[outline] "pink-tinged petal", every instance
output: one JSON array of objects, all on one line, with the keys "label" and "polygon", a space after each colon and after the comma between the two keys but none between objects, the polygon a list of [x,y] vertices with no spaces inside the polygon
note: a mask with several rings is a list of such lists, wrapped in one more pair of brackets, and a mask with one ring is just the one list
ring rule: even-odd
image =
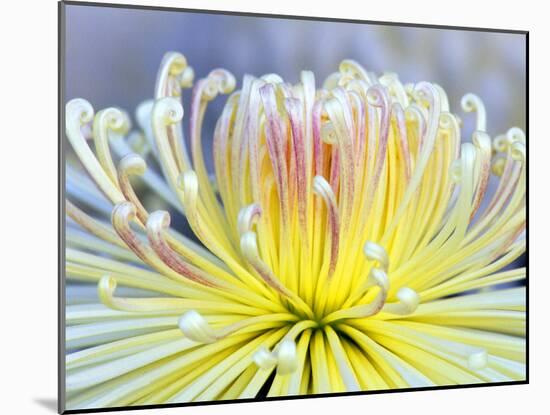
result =
[{"label": "pink-tinged petal", "polygon": [[479,177],[471,215],[469,220],[473,219],[479,208],[487,190],[490,173],[491,153],[492,150],[490,137],[485,133],[477,130],[473,135],[473,142],[478,150],[477,154],[478,160]]},{"label": "pink-tinged petal", "polygon": [[344,117],[345,128],[347,135],[351,138],[352,148],[353,150],[355,145],[354,140],[355,136],[354,132],[356,129],[353,117],[353,113],[351,103],[348,94],[342,87],[338,87],[331,91],[333,96],[340,104],[343,111],[342,113]]},{"label": "pink-tinged petal", "polygon": [[304,108],[303,115],[305,122],[305,142],[308,179],[310,178],[313,154],[313,131],[312,133],[313,108],[315,101],[316,90],[315,89],[315,78],[313,72],[307,71],[301,71],[301,79],[303,88],[304,102]]},{"label": "pink-tinged petal", "polygon": [[411,155],[409,148],[404,110],[399,103],[394,103],[392,107],[392,113],[396,120],[397,129],[398,137],[398,144],[401,156],[405,163],[405,175],[407,183],[409,182],[412,168]]},{"label": "pink-tinged petal", "polygon": [[247,153],[249,136],[246,129],[248,122],[250,108],[249,104],[252,85],[254,81],[253,77],[249,75],[245,75],[242,88],[239,99],[238,108],[235,117],[231,139],[230,157],[231,161],[231,171],[232,185],[231,189],[240,207],[244,203],[246,187],[244,185]]},{"label": "pink-tinged petal", "polygon": [[356,154],[355,159],[355,167],[358,172],[365,168],[366,156],[366,107],[365,102],[357,92],[353,91],[348,93],[349,97],[353,104],[355,115],[356,113],[355,130],[355,149]]},{"label": "pink-tinged petal", "polygon": [[335,271],[339,256],[340,242],[340,217],[335,195],[333,189],[323,176],[315,176],[313,183],[313,191],[324,200],[327,207],[328,220],[329,224],[328,231],[328,235],[330,239],[330,250],[328,276],[329,280]]},{"label": "pink-tinged petal", "polygon": [[149,263],[149,251],[146,245],[144,245],[131,228],[129,222],[135,218],[136,214],[136,208],[131,202],[122,202],[114,207],[112,214],[112,221],[113,227],[118,235],[135,254],[146,263]]},{"label": "pink-tinged petal", "polygon": [[184,266],[178,262],[178,264],[174,265],[176,260],[171,256],[163,255],[168,252],[175,256],[175,255],[163,237],[161,243],[156,240],[152,243],[153,249],[147,245],[143,243],[130,226],[130,221],[136,220],[136,208],[131,202],[122,202],[113,208],[112,219],[112,223],[115,230],[118,235],[135,254],[145,263],[170,278],[180,282],[184,279],[189,279],[201,284],[209,286],[215,286],[212,282],[207,280],[204,273],[198,269],[179,260]]},{"label": "pink-tinged petal", "polygon": [[302,243],[304,243],[307,252],[309,249],[308,245],[307,222],[307,195],[308,189],[306,165],[306,148],[303,131],[304,133],[303,122],[301,116],[301,103],[296,99],[290,98],[285,100],[285,105],[287,109],[292,130],[293,146],[296,169],[297,195],[297,199],[299,227],[301,233]]},{"label": "pink-tinged petal", "polygon": [[525,230],[526,228],[526,221],[524,220],[516,227],[502,243],[501,245],[492,256],[490,262],[492,262],[496,260],[500,257],[505,254],[512,245]]},{"label": "pink-tinged petal", "polygon": [[260,92],[266,117],[265,131],[268,150],[274,173],[277,191],[279,196],[281,220],[284,232],[288,232],[290,220],[289,213],[289,206],[288,173],[284,145],[284,136],[285,128],[282,120],[278,112],[274,85],[267,84],[260,88]]},{"label": "pink-tinged petal", "polygon": [[[383,168],[387,158],[387,150],[389,133],[391,110],[389,106],[390,101],[386,89],[378,85],[369,88],[367,92],[369,100],[369,152],[374,147],[372,143],[377,140],[377,150],[375,158],[375,162],[374,173],[372,179],[372,188],[367,191],[367,195],[371,195],[377,189]],[[379,122],[376,108],[380,109]],[[368,207],[370,211],[372,201]]]},{"label": "pink-tinged petal", "polygon": [[498,205],[497,211],[510,196],[519,178],[521,169],[521,164],[518,162],[513,160],[509,151],[506,157],[503,171],[496,190],[492,198],[480,219],[481,220],[495,212],[495,207]]},{"label": "pink-tinged petal", "polygon": [[119,164],[118,175],[118,182],[120,183],[120,187],[127,200],[134,204],[137,212],[137,216],[141,223],[145,224],[148,217],[148,213],[137,196],[133,188],[129,178],[130,175],[142,175],[146,169],[146,163],[141,157],[135,154],[129,154],[122,159]]},{"label": "pink-tinged petal", "polygon": [[340,191],[340,183],[341,185],[340,176],[341,169],[340,166],[340,152],[337,147],[333,147],[328,151],[332,151],[330,170],[330,175],[329,182],[331,187],[334,191],[337,196]]},{"label": "pink-tinged petal", "polygon": [[229,209],[228,197],[227,192],[230,187],[230,164],[228,156],[229,136],[231,125],[231,121],[234,115],[236,108],[236,102],[238,95],[233,94],[229,99],[219,119],[218,119],[214,133],[213,146],[213,154],[215,173],[222,200],[226,209]]},{"label": "pink-tinged petal", "polygon": [[351,127],[346,120],[350,116],[346,104],[343,104],[341,99],[333,98],[326,102],[325,107],[331,123],[339,152],[340,180],[340,190],[342,197],[340,201],[343,221],[342,224],[343,232],[345,232],[351,219],[355,186],[355,170],[354,161],[353,134],[351,134]]},{"label": "pink-tinged petal", "polygon": [[171,249],[164,236],[164,232],[169,228],[170,222],[170,216],[168,212],[162,211],[156,211],[151,214],[147,221],[147,236],[152,248],[163,262],[169,267],[179,274],[197,283],[211,287],[217,286],[208,277],[205,273],[198,268],[184,261]]},{"label": "pink-tinged petal", "polygon": [[312,122],[313,144],[314,173],[316,175],[322,175],[324,171],[324,165],[323,144],[321,135],[322,125],[322,114],[324,103],[324,99],[320,99],[315,102],[312,111]]},{"label": "pink-tinged petal", "polygon": [[[423,175],[429,160],[432,155],[439,129],[441,110],[441,106],[439,93],[433,85],[427,82],[420,82],[416,87],[417,92],[420,97],[427,102],[429,110],[428,123],[425,136],[422,143],[413,174],[391,222],[386,228],[381,243],[386,243],[392,235],[401,218],[421,183]],[[381,100],[387,100],[387,91],[380,89],[386,97]],[[384,130],[388,127],[382,125]],[[376,87],[371,87],[369,91],[374,88]]]},{"label": "pink-tinged petal", "polygon": [[261,98],[259,88],[264,85],[264,82],[260,80],[255,80],[254,84],[252,85],[249,103],[249,114],[246,125],[246,132],[248,136],[248,143],[249,147],[248,151],[250,172],[251,180],[250,179],[252,197],[254,201],[261,201],[261,186],[260,169],[261,165],[260,152],[260,128],[261,102]]}]

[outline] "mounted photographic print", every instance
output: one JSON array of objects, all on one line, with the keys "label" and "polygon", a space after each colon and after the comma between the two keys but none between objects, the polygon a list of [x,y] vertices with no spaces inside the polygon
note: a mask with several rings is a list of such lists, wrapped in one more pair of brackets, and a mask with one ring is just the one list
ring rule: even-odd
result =
[{"label": "mounted photographic print", "polygon": [[60,2],[60,365],[59,412],[69,413],[358,394],[527,383],[527,259],[526,255],[527,151],[527,32],[390,23],[70,2]]}]

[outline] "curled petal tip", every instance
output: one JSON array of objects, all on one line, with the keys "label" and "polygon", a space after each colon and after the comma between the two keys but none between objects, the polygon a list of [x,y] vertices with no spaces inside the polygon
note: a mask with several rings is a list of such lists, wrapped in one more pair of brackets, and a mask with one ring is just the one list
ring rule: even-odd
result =
[{"label": "curled petal tip", "polygon": [[331,145],[333,145],[337,143],[336,131],[332,122],[326,122],[322,125],[321,132],[321,138],[324,143]]},{"label": "curled petal tip", "polygon": [[187,338],[199,343],[211,343],[216,342],[217,338],[208,323],[201,314],[194,310],[190,310],[181,316],[178,322],[178,326]]},{"label": "curled petal tip", "polygon": [[157,100],[153,107],[153,118],[156,119],[161,120],[164,124],[169,125],[181,121],[184,115],[184,111],[182,106],[180,102],[175,98],[171,97],[165,97]]},{"label": "curled petal tip", "polygon": [[78,122],[82,125],[87,123],[93,120],[94,115],[94,111],[92,106],[87,100],[80,98],[76,98],[69,101],[66,105],[66,116],[67,122],[74,120]]},{"label": "curled petal tip", "polygon": [[257,239],[256,233],[252,231],[248,231],[241,234],[240,241],[240,247],[242,252],[248,257],[254,258],[259,256],[258,250]]},{"label": "curled petal tip", "polygon": [[517,141],[512,144],[511,149],[511,155],[513,159],[519,161],[524,162],[526,159],[526,146],[522,143],[518,141]]},{"label": "curled petal tip", "polygon": [[526,137],[525,133],[521,128],[517,127],[512,127],[507,131],[506,135],[510,143],[519,142],[523,144],[527,143],[526,142]]},{"label": "curled petal tip", "polygon": [[388,89],[384,86],[380,84],[376,84],[372,86],[367,90],[367,100],[370,105],[377,107],[382,107],[388,109],[390,100],[389,98]]},{"label": "curled petal tip", "polygon": [[371,241],[365,243],[363,250],[365,255],[368,259],[373,261],[377,261],[383,269],[387,272],[389,265],[389,258],[387,253],[385,249],[380,245]]},{"label": "curled petal tip", "polygon": [[472,93],[468,93],[462,97],[461,102],[462,109],[466,112],[477,112],[476,130],[482,131],[486,131],[486,111],[483,102],[480,97]]},{"label": "curled petal tip", "polygon": [[483,349],[476,352],[472,353],[468,356],[468,366],[473,370],[481,370],[485,368],[487,366],[488,362],[488,355],[486,350]]},{"label": "curled petal tip", "polygon": [[117,283],[116,279],[109,275],[105,275],[98,281],[98,296],[101,302],[106,306],[112,308],[112,300],[117,287]]},{"label": "curled petal tip", "polygon": [[243,234],[251,230],[254,223],[262,214],[262,210],[259,204],[255,203],[243,208],[239,212],[237,224],[238,226],[239,234]]},{"label": "curled petal tip", "polygon": [[146,172],[147,166],[145,160],[140,156],[136,154],[128,154],[122,158],[119,164],[120,168],[125,174],[132,175],[142,175]]},{"label": "curled petal tip", "polygon": [[285,339],[280,343],[277,355],[278,358],[277,373],[281,375],[287,375],[293,373],[297,368],[297,351],[296,344],[293,340]]},{"label": "curled petal tip", "polygon": [[171,76],[176,76],[182,73],[187,67],[187,61],[185,56],[179,52],[170,51],[166,53],[163,58],[161,65],[166,65]]},{"label": "curled petal tip", "polygon": [[112,217],[113,221],[117,221],[122,220],[126,222],[133,220],[135,218],[137,210],[135,205],[128,201],[123,201],[114,206],[112,213]]},{"label": "curled petal tip", "polygon": [[262,346],[253,354],[252,358],[255,364],[262,369],[267,370],[273,368],[277,363],[277,357],[272,353],[264,346]]},{"label": "curled petal tip", "polygon": [[159,211],[152,212],[149,216],[146,224],[147,228],[156,231],[160,231],[169,228],[171,220],[170,214],[166,211],[158,210]]},{"label": "curled petal tip", "polygon": [[418,295],[416,291],[408,287],[402,287],[397,293],[397,297],[402,303],[406,305],[408,313],[411,313],[415,311],[418,306],[420,301],[420,297]]},{"label": "curled petal tip", "polygon": [[398,303],[388,303],[383,307],[383,311],[391,314],[402,315],[409,315],[415,312],[420,302],[420,298],[416,291],[408,287],[403,287],[398,290],[396,295],[399,301]]},{"label": "curled petal tip", "polygon": [[490,136],[486,133],[482,131],[478,130],[472,134],[472,141],[475,146],[484,152],[490,152],[491,150],[492,144]]},{"label": "curled petal tip", "polygon": [[370,273],[369,278],[372,279],[372,283],[377,286],[381,288],[381,290],[387,292],[389,289],[389,280],[387,274],[387,272],[380,268],[373,268]]},{"label": "curled petal tip", "polygon": [[330,185],[326,179],[322,176],[317,175],[313,179],[313,184],[312,189],[314,193],[320,196],[327,198],[334,195],[333,191]]},{"label": "curled petal tip", "polygon": [[211,71],[206,79],[206,83],[204,87],[203,92],[202,98],[208,101],[213,100],[219,93],[224,94],[229,94],[235,89],[236,85],[236,80],[234,76],[228,71],[224,69],[216,69]]},{"label": "curled petal tip", "polygon": [[111,107],[98,112],[95,118],[98,125],[101,124],[103,128],[107,128],[115,132],[121,133],[123,134],[127,133],[130,127],[130,122],[129,117],[126,113],[119,109],[114,107]]},{"label": "curled petal tip", "polygon": [[275,365],[277,368],[277,374],[283,376],[288,375],[296,371],[298,364],[297,349],[295,341],[290,339],[284,339],[275,347],[275,351],[271,352],[264,346],[260,347],[253,355],[252,358],[256,365],[265,370],[272,369]]}]

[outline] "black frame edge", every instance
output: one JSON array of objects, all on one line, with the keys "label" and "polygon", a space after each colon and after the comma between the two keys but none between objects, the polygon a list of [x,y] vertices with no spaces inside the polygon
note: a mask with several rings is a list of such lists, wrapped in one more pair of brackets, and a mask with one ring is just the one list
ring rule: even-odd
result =
[{"label": "black frame edge", "polygon": [[62,414],[80,414],[125,411],[133,411],[157,409],[168,409],[199,406],[205,406],[231,404],[254,403],[280,401],[318,399],[334,397],[364,396],[370,395],[400,393],[421,392],[428,392],[436,390],[448,390],[477,388],[498,387],[522,385],[528,385],[528,380],[520,380],[522,381],[499,382],[494,382],[458,385],[436,386],[378,390],[351,392],[341,392],[310,395],[299,395],[272,397],[268,397],[259,399],[253,398],[213,401],[204,401],[181,403],[129,406],[102,408],[67,410]]},{"label": "black frame edge", "polygon": [[233,11],[214,9],[202,9],[184,8],[164,6],[157,6],[139,5],[120,3],[107,3],[68,0],[61,0],[65,5],[116,8],[121,8],[139,10],[151,10],[173,12],[187,12],[205,14],[215,14],[250,17],[285,19],[348,23],[357,24],[369,24],[391,26],[440,29],[448,30],[477,31],[498,33],[521,34],[527,34],[528,30],[474,27],[451,25],[445,25],[427,24],[406,22],[376,21],[358,19],[338,18],[334,18],[322,16],[309,16],[278,14],[274,14],[255,12]]},{"label": "black frame edge", "polygon": [[529,241],[529,161],[529,127],[530,123],[529,112],[529,90],[530,86],[529,73],[529,30],[525,34],[525,68],[526,74],[525,83],[526,121],[525,125],[526,145],[526,227],[526,247],[525,251],[526,269],[526,353],[526,383],[529,384],[530,362],[529,338],[530,328],[529,316],[530,302],[530,280]]},{"label": "black frame edge", "polygon": [[58,4],[58,216],[58,332],[58,395],[57,410],[60,415],[66,412],[65,379],[66,375],[65,360],[65,329],[66,325],[65,316],[65,307],[66,303],[65,294],[65,205],[64,201],[65,195],[65,157],[63,141],[63,136],[64,114],[63,103],[65,96],[65,31],[66,25],[65,2],[61,0]]}]

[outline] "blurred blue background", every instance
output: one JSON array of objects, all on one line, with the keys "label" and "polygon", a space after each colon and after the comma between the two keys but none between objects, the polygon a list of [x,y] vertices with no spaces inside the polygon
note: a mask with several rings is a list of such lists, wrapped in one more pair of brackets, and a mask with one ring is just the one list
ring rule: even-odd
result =
[{"label": "blurred blue background", "polygon": [[[354,59],[371,71],[379,73],[386,71],[397,72],[403,82],[431,81],[441,84],[448,93],[452,111],[460,114],[459,100],[466,92],[475,92],[485,101],[488,114],[488,130],[492,135],[506,131],[511,126],[525,127],[525,55],[525,35],[333,22],[307,21],[205,14],[69,5],[67,9],[66,40],[66,98],[83,97],[90,101],[96,110],[109,106],[119,106],[133,113],[137,104],[152,96],[157,68],[164,53],[172,50],[182,52],[195,70],[196,78],[203,77],[213,68],[222,67],[229,70],[240,80],[245,72],[258,76],[271,72],[277,73],[289,82],[296,82],[302,69],[315,71],[318,85],[337,68],[340,61],[346,58]],[[223,103],[224,98],[217,98],[205,121],[205,143]],[[473,125],[473,116],[464,116],[465,132],[470,132]]]}]

